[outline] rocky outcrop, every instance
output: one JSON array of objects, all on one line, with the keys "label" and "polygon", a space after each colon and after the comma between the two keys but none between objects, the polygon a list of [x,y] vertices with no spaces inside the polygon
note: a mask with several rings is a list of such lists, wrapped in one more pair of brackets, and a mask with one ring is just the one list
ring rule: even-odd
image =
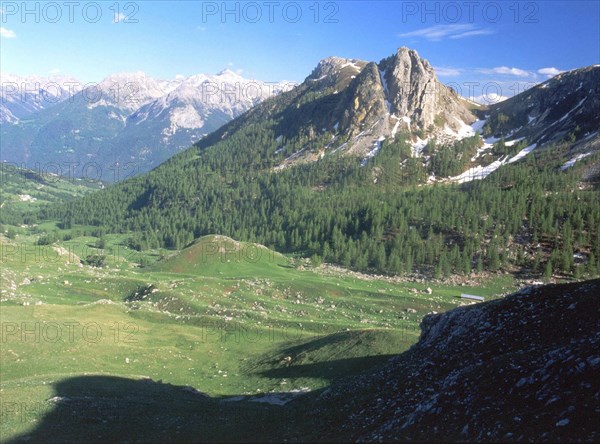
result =
[{"label": "rocky outcrop", "polygon": [[351,83],[348,89],[347,96],[347,100],[342,103],[343,116],[341,122],[341,128],[347,128],[349,137],[355,137],[366,128],[370,128],[385,116],[386,108],[382,85],[379,76],[379,71],[375,63],[369,63]]},{"label": "rocky outcrop", "polygon": [[336,88],[340,91],[348,86],[352,79],[357,76],[367,64],[367,62],[355,59],[350,59],[333,56],[320,61],[311,74],[305,81],[310,86],[318,85],[321,89],[328,86],[332,86]]},{"label": "rocky outcrop", "polygon": [[428,61],[419,57],[418,53],[405,47],[400,47],[396,54],[381,61],[379,65],[382,78],[386,85],[386,98],[390,104],[390,112],[399,117],[408,117],[414,126],[426,130],[438,123],[447,123],[452,129],[459,129],[459,124],[456,119],[460,119],[466,123],[472,123],[476,118],[464,105],[459,97],[455,92],[438,81],[433,68]]},{"label": "rocky outcrop", "polygon": [[[507,100],[491,106],[487,114],[491,132],[498,136],[506,135],[506,128],[510,127],[513,133],[511,137],[526,137],[533,142],[544,143],[561,140],[569,132],[579,125],[578,136],[582,136],[597,132],[600,127],[600,65],[597,65],[562,73]],[[504,114],[508,119],[503,128],[497,121],[498,114]]]},{"label": "rocky outcrop", "polygon": [[393,359],[382,368],[333,387],[321,395],[316,402],[315,418],[335,418],[335,425],[321,420],[324,429],[336,430],[335,434],[325,435],[323,439],[371,441],[504,441],[508,440],[547,441],[597,441],[600,437],[597,425],[600,421],[600,390],[596,381],[600,367],[600,279],[581,283],[527,288],[506,298],[456,309],[446,313],[426,316],[423,321],[420,341],[407,352]]}]

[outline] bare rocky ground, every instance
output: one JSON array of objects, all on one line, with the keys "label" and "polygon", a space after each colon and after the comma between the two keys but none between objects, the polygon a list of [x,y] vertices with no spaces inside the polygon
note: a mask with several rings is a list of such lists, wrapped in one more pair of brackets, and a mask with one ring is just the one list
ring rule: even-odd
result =
[{"label": "bare rocky ground", "polygon": [[305,398],[297,401],[301,410],[311,405],[311,415],[318,427],[312,439],[339,441],[570,441],[598,441],[600,437],[600,392],[598,381],[600,366],[600,279],[581,283],[527,288],[503,299],[456,309],[446,313],[426,316],[421,325],[422,333],[418,343],[377,370],[348,380],[322,392],[316,399]]}]

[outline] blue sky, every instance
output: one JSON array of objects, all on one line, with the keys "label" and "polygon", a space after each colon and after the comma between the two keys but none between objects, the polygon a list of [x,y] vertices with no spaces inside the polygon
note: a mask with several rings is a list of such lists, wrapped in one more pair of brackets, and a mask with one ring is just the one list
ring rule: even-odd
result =
[{"label": "blue sky", "polygon": [[373,2],[349,1],[331,1],[181,2],[140,1],[134,2],[76,2],[71,7],[61,2],[28,2],[24,10],[22,2],[2,1],[1,6],[0,71],[21,75],[47,75],[51,73],[70,75],[84,82],[100,80],[108,74],[126,71],[143,71],[152,76],[165,79],[201,73],[215,73],[225,68],[239,71],[242,75],[266,81],[288,80],[301,82],[322,58],[332,55],[378,61],[391,54],[400,46],[414,48],[435,67],[441,80],[457,86],[465,96],[482,94],[484,86],[491,95],[499,86],[501,95],[510,96],[528,84],[539,82],[560,71],[600,63],[600,2],[554,1],[522,2],[505,1],[445,2],[399,1]]}]

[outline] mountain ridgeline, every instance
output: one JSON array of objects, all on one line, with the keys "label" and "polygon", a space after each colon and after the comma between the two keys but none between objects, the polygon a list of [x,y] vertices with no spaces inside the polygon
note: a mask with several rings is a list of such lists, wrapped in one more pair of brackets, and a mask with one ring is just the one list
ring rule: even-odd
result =
[{"label": "mountain ridgeline", "polygon": [[[543,83],[531,88],[519,95],[491,106],[487,112],[488,116],[484,128],[484,133],[513,138],[526,137],[531,143],[536,142],[540,144],[565,141],[573,143],[577,141],[576,148],[581,149],[586,144],[588,149],[597,148],[599,142],[598,133],[600,126],[600,64],[562,73]],[[498,118],[501,114],[505,118]]]},{"label": "mountain ridgeline", "polygon": [[[284,83],[269,83],[246,79],[228,69],[214,76],[201,74],[169,81],[158,80],[141,73],[127,73],[111,75],[98,84],[83,84],[73,79],[20,78],[15,76],[2,75],[2,106],[0,110],[1,160],[34,169],[37,164],[43,169],[48,163],[59,166],[64,172],[72,170],[77,177],[92,177],[109,183],[147,171],[249,109],[261,101],[278,93],[288,86]],[[87,169],[86,164],[95,164]]]},{"label": "mountain ridgeline", "polygon": [[[105,231],[130,233],[130,245],[138,249],[163,247],[180,249],[202,235],[216,233],[269,246],[281,252],[298,253],[359,270],[393,273],[419,272],[437,276],[478,271],[519,271],[535,275],[596,276],[600,273],[600,208],[598,136],[598,66],[577,70],[548,81],[490,109],[473,105],[439,82],[431,66],[414,51],[404,48],[378,63],[332,57],[322,61],[300,86],[266,100],[199,141],[195,146],[175,156],[146,175],[130,179],[76,201],[44,210],[40,217],[60,219],[65,228],[81,225],[101,227]],[[586,100],[576,99],[586,91]]]}]

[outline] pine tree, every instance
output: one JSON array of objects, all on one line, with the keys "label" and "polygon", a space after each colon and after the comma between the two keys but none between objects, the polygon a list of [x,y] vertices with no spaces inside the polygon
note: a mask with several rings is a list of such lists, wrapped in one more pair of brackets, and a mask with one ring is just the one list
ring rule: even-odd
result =
[{"label": "pine tree", "polygon": [[553,269],[552,262],[550,259],[546,264],[545,268],[544,269],[544,280],[548,283],[553,276]]}]

